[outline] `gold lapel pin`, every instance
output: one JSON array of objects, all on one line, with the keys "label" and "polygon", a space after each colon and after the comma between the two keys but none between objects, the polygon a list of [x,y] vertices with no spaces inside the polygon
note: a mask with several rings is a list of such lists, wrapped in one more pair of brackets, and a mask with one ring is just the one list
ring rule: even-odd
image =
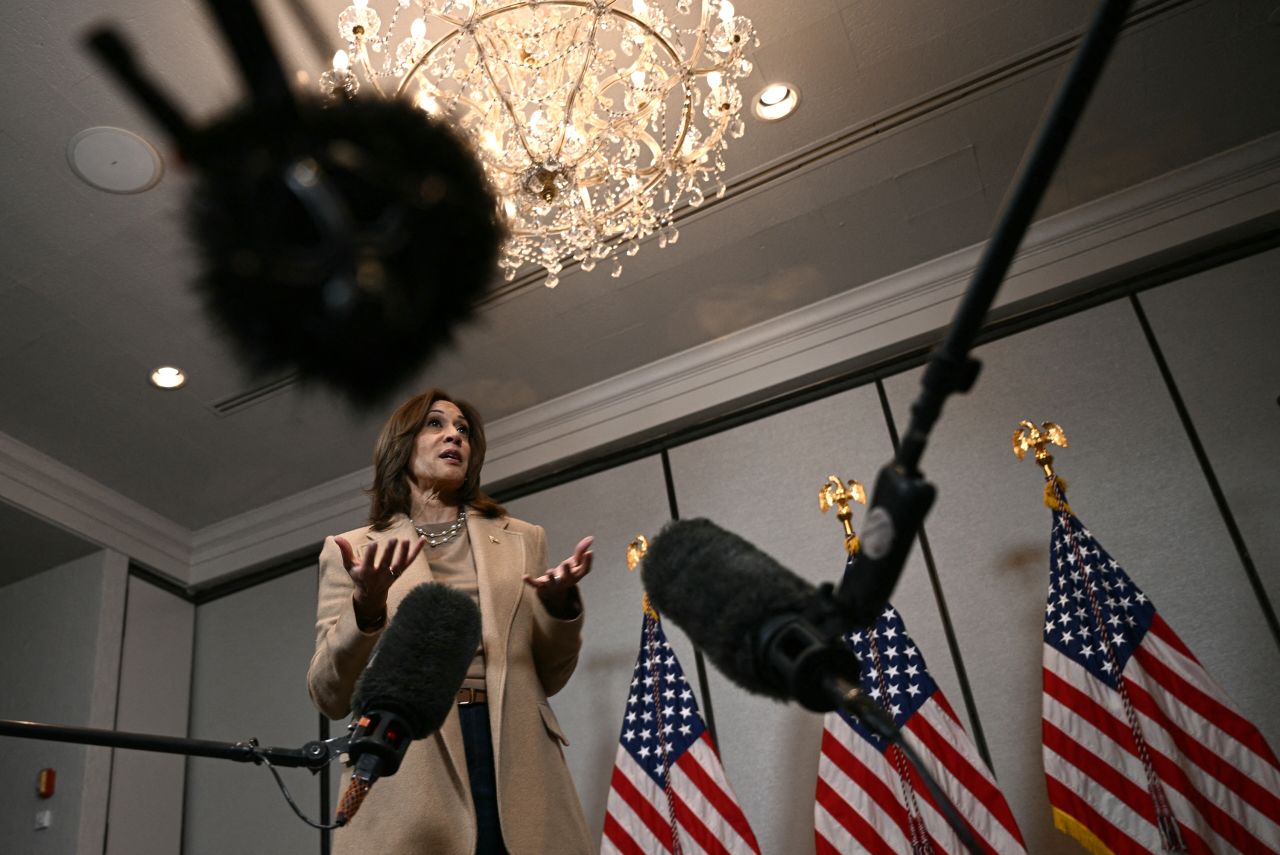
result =
[{"label": "gold lapel pin", "polygon": [[498,544],[500,543],[498,539],[492,535],[488,535],[488,539],[489,539],[491,543]]}]

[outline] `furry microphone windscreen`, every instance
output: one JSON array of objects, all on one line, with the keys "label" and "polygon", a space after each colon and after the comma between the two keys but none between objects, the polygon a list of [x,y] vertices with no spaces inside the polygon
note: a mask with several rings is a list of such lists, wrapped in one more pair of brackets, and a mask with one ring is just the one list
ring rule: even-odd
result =
[{"label": "furry microphone windscreen", "polygon": [[407,722],[413,739],[420,739],[438,730],[453,707],[460,686],[480,642],[481,631],[479,609],[466,594],[439,583],[425,583],[411,590],[403,599],[379,641],[367,666],[355,686],[352,709],[357,713],[376,710],[398,714]]},{"label": "furry microphone windscreen", "polygon": [[319,381],[339,390],[355,405],[370,406],[383,402],[453,338],[455,326],[471,317],[497,275],[496,260],[505,233],[496,198],[475,155],[458,134],[402,99],[368,99],[332,104],[299,99],[294,110],[245,107],[196,134],[186,155],[197,171],[191,225],[205,268],[198,285],[208,310],[250,368],[258,373],[294,372],[303,381]]},{"label": "furry microphone windscreen", "polygon": [[800,611],[815,595],[815,587],[784,568],[751,543],[705,519],[671,521],[653,541],[642,561],[642,582],[655,608],[678,624],[724,675],[748,691],[786,701],[788,695],[764,676],[755,659],[759,628],[773,616]]}]

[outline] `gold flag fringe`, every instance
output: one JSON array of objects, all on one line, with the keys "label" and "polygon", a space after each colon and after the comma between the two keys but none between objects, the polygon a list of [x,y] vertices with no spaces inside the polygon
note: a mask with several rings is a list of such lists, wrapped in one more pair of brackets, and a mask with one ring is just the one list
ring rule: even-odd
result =
[{"label": "gold flag fringe", "polygon": [[1094,855],[1116,855],[1111,849],[1085,826],[1077,820],[1058,808],[1052,809],[1055,828],[1075,839],[1080,845]]}]

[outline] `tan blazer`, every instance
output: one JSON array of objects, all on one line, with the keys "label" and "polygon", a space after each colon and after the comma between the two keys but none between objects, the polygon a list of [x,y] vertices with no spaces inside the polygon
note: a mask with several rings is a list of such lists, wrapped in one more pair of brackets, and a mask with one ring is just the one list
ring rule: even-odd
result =
[{"label": "tan blazer", "polygon": [[[548,568],[545,532],[541,527],[510,518],[488,519],[471,513],[466,523],[477,570],[490,721],[493,735],[500,819],[506,846],[513,855],[591,852],[592,846],[575,788],[564,761],[563,746],[568,744],[546,699],[564,686],[575,668],[581,643],[582,615],[570,621],[553,619],[521,576],[542,574]],[[334,853],[471,855],[477,831],[456,707],[438,732],[411,744],[396,775],[378,780],[349,827],[334,832]],[[348,717],[353,688],[381,632],[362,633],[357,626],[351,600],[354,588],[333,538],[327,538],[321,553],[316,649],[308,673],[308,688],[315,705],[332,719]],[[425,548],[388,592],[389,621],[408,590],[432,579]],[[343,535],[358,552],[372,541],[417,537],[407,517],[398,516],[386,532],[358,529]]]}]

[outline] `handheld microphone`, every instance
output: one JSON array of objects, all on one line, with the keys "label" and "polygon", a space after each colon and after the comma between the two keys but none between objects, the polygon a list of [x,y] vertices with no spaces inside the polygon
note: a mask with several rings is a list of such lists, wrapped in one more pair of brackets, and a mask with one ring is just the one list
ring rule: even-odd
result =
[{"label": "handheld microphone", "polygon": [[335,824],[344,826],[354,816],[376,779],[396,773],[410,742],[437,732],[452,709],[461,684],[481,639],[480,612],[469,596],[440,583],[426,583],[408,592],[378,643],[369,662],[356,685],[353,697],[353,722],[348,751],[353,767],[352,777],[336,809]]},{"label": "handheld microphone", "polygon": [[808,709],[821,712],[863,703],[858,684],[862,665],[840,638],[845,626],[829,585],[815,587],[745,540],[704,518],[670,522],[651,544],[642,562],[642,581],[655,607],[682,628],[725,676],[749,692],[782,700],[795,699]]},{"label": "handheld microphone", "polygon": [[248,101],[207,126],[193,126],[163,89],[141,70],[125,42],[112,30],[100,29],[88,38],[88,48],[175,142],[184,161],[196,171],[189,225],[204,261],[198,285],[207,311],[251,369],[259,373],[293,372],[302,380],[328,383],[357,405],[380,403],[453,338],[453,327],[472,317],[496,277],[498,252],[505,233],[498,202],[474,153],[458,134],[401,98],[328,103],[318,96],[295,99],[252,0],[205,0],[249,91]]}]

